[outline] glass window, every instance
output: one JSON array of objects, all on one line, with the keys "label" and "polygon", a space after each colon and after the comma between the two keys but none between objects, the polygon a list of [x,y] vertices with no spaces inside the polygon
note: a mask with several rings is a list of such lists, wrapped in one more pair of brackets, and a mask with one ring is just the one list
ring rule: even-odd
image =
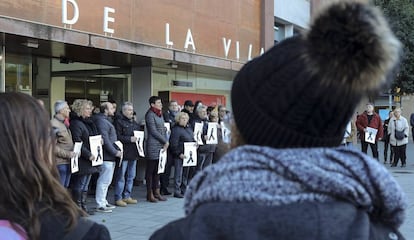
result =
[{"label": "glass window", "polygon": [[22,92],[32,95],[32,62],[30,56],[25,56],[10,54],[6,54],[5,65],[5,92]]}]

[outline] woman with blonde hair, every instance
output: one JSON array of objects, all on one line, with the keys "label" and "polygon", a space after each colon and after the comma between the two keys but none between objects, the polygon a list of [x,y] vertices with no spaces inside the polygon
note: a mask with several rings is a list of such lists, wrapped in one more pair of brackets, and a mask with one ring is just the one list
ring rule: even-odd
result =
[{"label": "woman with blonde hair", "polygon": [[401,167],[406,167],[406,145],[408,144],[409,128],[408,122],[406,118],[401,115],[401,108],[396,108],[393,112],[393,117],[389,120],[388,126],[389,142],[393,150],[394,154],[394,160],[392,163],[391,167],[397,167],[399,160],[401,160]]},{"label": "woman with blonde hair", "polygon": [[92,119],[91,116],[93,106],[91,101],[84,99],[76,99],[72,105],[72,114],[70,118],[70,128],[72,135],[73,143],[82,142],[81,153],[78,159],[79,167],[79,171],[72,175],[73,180],[72,183],[72,194],[75,201],[83,210],[89,214],[94,214],[94,210],[89,210],[86,203],[89,186],[92,174],[100,171],[100,166],[92,166],[92,162],[97,158],[92,153],[90,147],[89,137],[99,135],[98,129]]},{"label": "woman with blonde hair", "polygon": [[44,240],[53,239],[110,239],[109,231],[104,227],[82,217],[86,214],[75,205],[67,191],[60,183],[59,176],[54,155],[54,148],[55,140],[47,113],[33,97],[20,93],[0,93],[0,104],[4,111],[0,116],[0,149],[2,153],[0,157],[0,212],[0,237],[18,236],[22,239]]}]

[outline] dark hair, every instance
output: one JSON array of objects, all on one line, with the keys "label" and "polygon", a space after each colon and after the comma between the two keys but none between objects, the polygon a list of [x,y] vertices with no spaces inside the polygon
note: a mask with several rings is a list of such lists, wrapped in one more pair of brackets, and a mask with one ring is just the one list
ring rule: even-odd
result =
[{"label": "dark hair", "polygon": [[201,100],[197,100],[194,104],[194,108],[196,109],[201,103],[202,105],[202,101]]},{"label": "dark hair", "polygon": [[0,193],[0,216],[15,224],[19,224],[25,229],[29,239],[40,239],[41,218],[48,214],[52,213],[63,216],[67,219],[66,230],[72,229],[77,223],[78,216],[84,215],[71,199],[67,191],[60,183],[54,155],[54,140],[48,114],[44,108],[40,106],[36,99],[26,94],[20,93],[0,93],[0,104],[4,111],[0,116],[0,151]]},{"label": "dark hair", "polygon": [[152,104],[156,104],[154,103],[158,100],[160,100],[162,99],[158,96],[151,96],[148,101],[149,101],[150,106]]}]

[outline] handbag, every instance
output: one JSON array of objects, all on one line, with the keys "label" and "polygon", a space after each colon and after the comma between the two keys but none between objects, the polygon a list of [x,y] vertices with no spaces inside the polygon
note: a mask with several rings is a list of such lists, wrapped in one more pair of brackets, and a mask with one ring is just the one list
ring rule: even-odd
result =
[{"label": "handbag", "polygon": [[403,140],[405,138],[405,134],[404,130],[400,131],[396,129],[396,122],[394,122],[395,124],[395,138],[398,140]]}]

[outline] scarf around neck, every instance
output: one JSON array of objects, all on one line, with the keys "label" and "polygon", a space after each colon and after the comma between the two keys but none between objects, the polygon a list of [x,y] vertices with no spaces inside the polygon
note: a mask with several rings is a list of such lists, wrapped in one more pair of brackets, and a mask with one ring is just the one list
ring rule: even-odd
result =
[{"label": "scarf around neck", "polygon": [[322,202],[344,201],[364,210],[371,216],[393,226],[397,227],[402,224],[407,206],[406,198],[401,188],[385,167],[372,158],[355,149],[351,149],[343,147],[333,148],[289,149],[278,149],[266,147],[246,145],[237,148],[228,153],[217,163],[201,171],[193,178],[186,191],[184,207],[187,216],[199,206],[205,203],[218,202],[253,202],[268,206],[280,206],[295,203],[306,202]]},{"label": "scarf around neck", "polygon": [[155,113],[158,117],[161,117],[162,115],[162,111],[161,110],[154,107],[151,107],[150,110]]}]

